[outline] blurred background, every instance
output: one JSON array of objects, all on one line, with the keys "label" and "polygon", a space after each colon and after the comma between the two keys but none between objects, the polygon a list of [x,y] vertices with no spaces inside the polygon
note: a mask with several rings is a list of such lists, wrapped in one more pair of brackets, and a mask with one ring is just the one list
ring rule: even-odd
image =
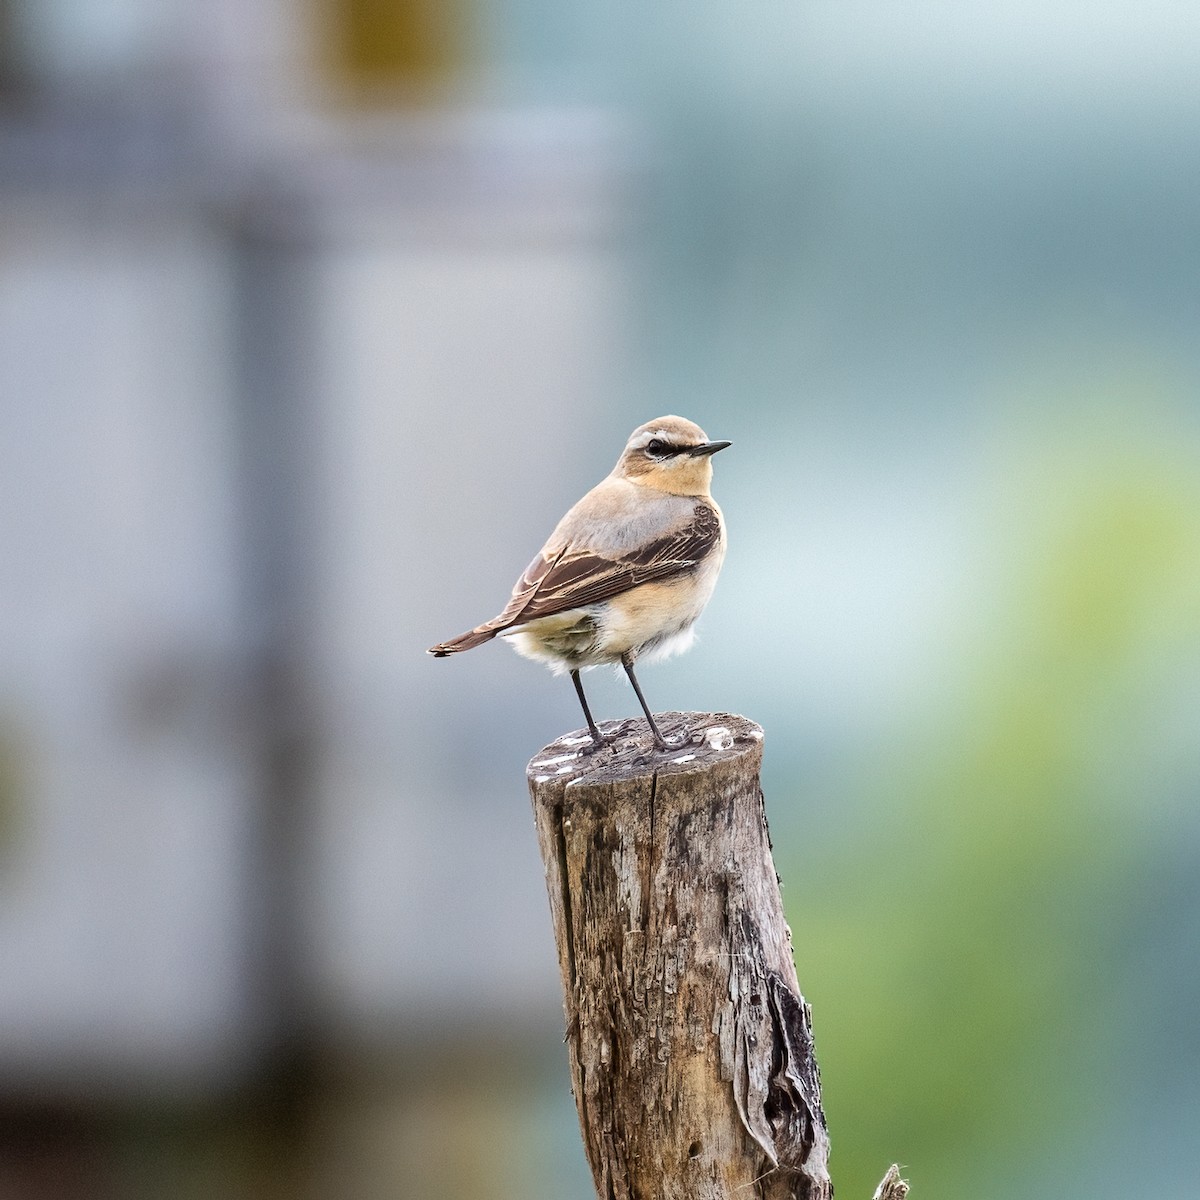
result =
[{"label": "blurred background", "polygon": [[[532,753],[581,721],[569,686],[497,647],[438,663],[423,648],[492,615],[563,509],[611,468],[630,428],[673,411],[736,445],[715,464],[732,547],[695,651],[642,677],[653,707],[745,712],[767,728],[765,790],[803,986],[813,1008],[840,1197],[865,1197],[894,1158],[922,1197],[1193,1197],[1200,1160],[1200,196],[1200,11],[1193,3],[593,3],[546,0],[0,0],[0,1198],[300,1197],[584,1200],[592,1194],[568,1085],[557,965],[522,768]],[[598,717],[632,714],[628,686],[598,671],[589,685]]]}]

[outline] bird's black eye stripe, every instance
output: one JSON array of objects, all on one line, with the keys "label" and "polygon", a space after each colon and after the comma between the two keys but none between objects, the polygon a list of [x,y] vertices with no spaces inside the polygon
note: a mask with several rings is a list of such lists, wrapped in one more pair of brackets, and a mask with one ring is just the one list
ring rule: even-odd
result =
[{"label": "bird's black eye stripe", "polygon": [[673,445],[659,438],[653,438],[646,445],[646,452],[654,457],[664,458],[682,453],[683,447]]}]

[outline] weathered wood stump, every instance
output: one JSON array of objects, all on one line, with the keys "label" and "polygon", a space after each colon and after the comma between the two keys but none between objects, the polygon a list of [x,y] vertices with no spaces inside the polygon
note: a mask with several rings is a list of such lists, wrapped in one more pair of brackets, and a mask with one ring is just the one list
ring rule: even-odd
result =
[{"label": "weathered wood stump", "polygon": [[808,1006],[799,989],[772,856],[759,779],[764,733],[754,722],[731,714],[668,714],[657,718],[671,749],[655,753],[645,720],[603,723],[613,745],[592,753],[586,730],[564,736],[534,757],[527,770],[555,928],[563,985],[573,1087],[587,1155],[601,1200],[821,1200],[832,1196],[827,1164],[829,1148]]}]

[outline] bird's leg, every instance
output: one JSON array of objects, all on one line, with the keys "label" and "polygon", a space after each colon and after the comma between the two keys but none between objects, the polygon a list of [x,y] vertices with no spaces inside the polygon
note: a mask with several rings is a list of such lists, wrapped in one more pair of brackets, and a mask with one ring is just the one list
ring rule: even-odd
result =
[{"label": "bird's leg", "polygon": [[574,668],[570,673],[573,682],[587,722],[588,727],[593,739],[593,750],[600,749],[609,743],[600,732],[592,716],[584,693],[579,670]]},{"label": "bird's leg", "polygon": [[648,721],[656,746],[660,750],[666,750],[668,747],[656,724],[634,673],[632,657],[628,654],[623,654],[621,661]]}]

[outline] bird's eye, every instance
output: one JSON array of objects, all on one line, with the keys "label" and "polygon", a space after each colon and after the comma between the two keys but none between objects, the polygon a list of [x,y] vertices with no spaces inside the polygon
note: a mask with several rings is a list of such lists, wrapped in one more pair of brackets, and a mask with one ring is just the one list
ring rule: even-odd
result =
[{"label": "bird's eye", "polygon": [[654,456],[664,456],[668,451],[668,446],[664,441],[658,438],[654,438],[649,441],[646,447],[647,453]]}]

